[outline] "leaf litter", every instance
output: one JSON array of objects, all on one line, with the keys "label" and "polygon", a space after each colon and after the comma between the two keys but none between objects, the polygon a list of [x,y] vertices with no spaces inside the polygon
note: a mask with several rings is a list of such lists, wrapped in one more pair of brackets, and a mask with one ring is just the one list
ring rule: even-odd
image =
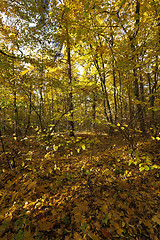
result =
[{"label": "leaf litter", "polygon": [[[113,141],[107,137],[91,137],[89,140],[84,137],[79,137],[78,145],[67,139],[68,148],[63,147],[59,139],[51,149],[52,142],[46,148],[46,143],[43,141],[27,138],[25,146],[17,142],[17,147],[20,153],[16,159],[16,167],[13,171],[6,168],[3,157],[1,155],[0,198],[0,239],[4,240],[9,239],[14,240],[51,239],[62,240],[73,239],[77,240],[85,239],[90,240],[113,239],[147,239],[156,240],[160,239],[160,201],[159,161],[160,155],[158,151],[159,147],[153,142],[146,142],[141,144],[138,149],[138,155],[136,159],[132,159],[129,154],[125,144],[118,144],[116,139]],[[140,171],[140,166],[147,166],[151,170],[144,170]],[[14,145],[11,139],[10,146]]]}]

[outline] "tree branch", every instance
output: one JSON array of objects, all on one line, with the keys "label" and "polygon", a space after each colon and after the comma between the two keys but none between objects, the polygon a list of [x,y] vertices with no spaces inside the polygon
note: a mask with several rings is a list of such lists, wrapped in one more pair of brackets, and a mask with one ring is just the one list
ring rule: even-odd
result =
[{"label": "tree branch", "polygon": [[11,55],[10,55],[6,53],[1,50],[0,49],[0,53],[5,56],[13,58],[17,58],[15,56]]}]

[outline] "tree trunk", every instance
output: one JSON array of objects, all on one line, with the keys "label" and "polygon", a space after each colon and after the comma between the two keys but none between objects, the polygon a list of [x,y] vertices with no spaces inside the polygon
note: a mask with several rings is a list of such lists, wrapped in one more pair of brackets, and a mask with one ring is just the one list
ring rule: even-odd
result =
[{"label": "tree trunk", "polygon": [[18,116],[17,101],[17,97],[16,90],[14,90],[14,133],[17,138],[18,138]]},{"label": "tree trunk", "polygon": [[143,106],[142,104],[142,109],[144,117],[146,117],[145,103],[145,100],[144,87],[142,74],[140,74],[140,91],[141,99]]},{"label": "tree trunk", "polygon": [[128,104],[129,108],[129,112],[130,126],[133,127],[134,114],[133,110],[133,106],[131,98],[131,86],[129,81],[128,90],[128,102],[129,100]]},{"label": "tree trunk", "polygon": [[[18,114],[17,101],[17,97],[16,86],[16,82],[14,79],[13,84],[13,103],[14,119],[14,132],[15,136],[17,139],[18,141]],[[13,62],[13,77],[15,77],[14,60]]]},{"label": "tree trunk", "polygon": [[25,136],[27,136],[28,130],[30,127],[31,114],[32,110],[32,85],[30,84],[29,100],[29,110],[28,117],[27,126],[25,130]]},{"label": "tree trunk", "polygon": [[[105,71],[104,62],[102,56],[101,54],[102,64],[103,75],[101,70],[102,69],[100,69],[98,61],[96,55],[94,59],[94,64],[96,68],[100,78],[101,83],[102,91],[104,98],[104,100],[105,101],[106,101],[106,104],[105,102],[104,101],[104,108],[104,112],[107,118],[107,120],[109,120],[111,124],[113,124],[113,120],[112,115],[110,104],[108,96],[108,94],[105,81],[106,80]],[[108,117],[106,109],[106,105],[107,102],[107,107],[109,112],[109,119]],[[90,43],[90,47],[93,51],[93,48],[91,44]]]},{"label": "tree trunk", "polygon": [[120,91],[119,95],[120,103],[120,121],[122,124],[123,120],[123,107],[122,94],[122,82],[120,72],[119,73],[119,79]]},{"label": "tree trunk", "polygon": [[134,80],[135,94],[136,100],[139,102],[136,104],[137,108],[137,114],[140,125],[140,129],[143,133],[144,135],[145,131],[145,125],[143,113],[142,107],[140,101],[139,87],[138,80],[137,76],[136,71],[137,70],[133,69]]},{"label": "tree trunk", "polygon": [[[115,123],[117,123],[117,103],[116,88],[116,81],[115,66],[115,60],[113,48],[114,42],[113,34],[111,34],[111,44],[109,46],[111,50],[112,54],[112,72],[113,80],[114,96],[114,102],[115,118]],[[112,33],[112,27],[110,28],[111,30]]]},{"label": "tree trunk", "polygon": [[137,17],[136,20],[134,33],[133,34],[131,38],[130,36],[131,44],[131,48],[133,56],[133,59],[132,57],[134,67],[133,67],[134,85],[134,92],[136,100],[138,103],[136,104],[137,110],[137,115],[140,126],[140,129],[143,133],[144,135],[145,131],[145,124],[144,119],[143,112],[140,100],[139,87],[137,72],[136,65],[136,58],[135,60],[136,54],[136,50],[135,43],[134,43],[139,30],[140,12],[140,2],[137,0],[136,3],[136,9],[135,13]]},{"label": "tree trunk", "polygon": [[75,136],[74,121],[73,117],[74,117],[73,111],[74,111],[73,105],[73,101],[72,84],[72,76],[71,63],[70,42],[69,38],[68,27],[66,27],[67,39],[67,59],[68,71],[69,87],[69,91],[68,102],[69,106],[70,118],[68,122],[69,126],[69,135],[72,136],[70,137]]},{"label": "tree trunk", "polygon": [[93,131],[95,131],[95,127],[96,113],[96,94],[94,90],[93,92],[93,96],[92,109],[92,127]]}]

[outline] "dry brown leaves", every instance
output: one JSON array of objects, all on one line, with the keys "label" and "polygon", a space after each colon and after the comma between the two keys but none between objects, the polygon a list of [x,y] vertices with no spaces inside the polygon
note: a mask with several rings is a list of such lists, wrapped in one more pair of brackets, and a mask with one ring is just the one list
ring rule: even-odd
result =
[{"label": "dry brown leaves", "polygon": [[[156,240],[160,239],[160,214],[159,210],[160,196],[159,187],[160,185],[158,168],[150,171],[139,171],[138,166],[134,164],[128,165],[129,158],[128,153],[124,147],[119,147],[115,146],[111,148],[105,149],[104,144],[108,145],[110,144],[98,141],[98,146],[91,149],[86,148],[79,153],[68,156],[60,156],[58,152],[53,156],[45,157],[48,152],[41,147],[38,147],[38,144],[34,145],[32,138],[32,143],[27,142],[27,148],[21,148],[21,157],[17,158],[17,166],[14,171],[8,170],[3,167],[0,177],[0,239],[7,239],[30,240],[34,239],[79,240],[85,239],[89,240],[114,239],[147,239]],[[100,150],[101,145],[103,146]]]}]

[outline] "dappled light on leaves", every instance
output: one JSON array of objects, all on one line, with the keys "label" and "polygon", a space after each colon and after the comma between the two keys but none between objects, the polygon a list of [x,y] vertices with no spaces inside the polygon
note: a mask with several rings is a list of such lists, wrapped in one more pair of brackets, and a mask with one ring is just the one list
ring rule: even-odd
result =
[{"label": "dappled light on leaves", "polygon": [[[26,142],[29,150],[21,148],[21,154],[26,156],[26,160],[20,157],[16,159],[17,163],[16,172],[10,171],[1,173],[1,181],[2,185],[0,194],[1,210],[0,220],[1,222],[1,239],[9,238],[30,239],[95,239],[114,239],[115,237],[126,238],[129,236],[138,236],[158,239],[159,220],[159,193],[158,189],[159,185],[158,171],[159,167],[153,169],[140,171],[138,164],[130,164],[130,156],[127,150],[123,144],[119,142],[115,147],[104,149],[105,144],[108,145],[108,141],[114,145],[117,140],[112,140],[106,139],[104,144],[104,138],[99,136],[98,138],[94,137],[93,140],[103,147],[101,149],[95,144],[91,150],[89,147],[89,139],[86,139],[86,148],[79,153],[75,151],[73,155],[67,157],[61,156],[61,151],[53,147],[54,155],[46,156],[47,151],[40,147],[43,142],[39,141],[39,145],[38,149],[33,138],[31,146],[29,136]],[[139,147],[138,157],[139,165],[143,158],[143,153],[149,151],[149,145]],[[72,141],[72,147],[76,148],[76,140],[74,144]],[[32,160],[28,159],[32,151]],[[84,138],[77,144],[84,143]],[[150,160],[155,159],[154,153]],[[95,151],[94,156],[91,151]]]}]

